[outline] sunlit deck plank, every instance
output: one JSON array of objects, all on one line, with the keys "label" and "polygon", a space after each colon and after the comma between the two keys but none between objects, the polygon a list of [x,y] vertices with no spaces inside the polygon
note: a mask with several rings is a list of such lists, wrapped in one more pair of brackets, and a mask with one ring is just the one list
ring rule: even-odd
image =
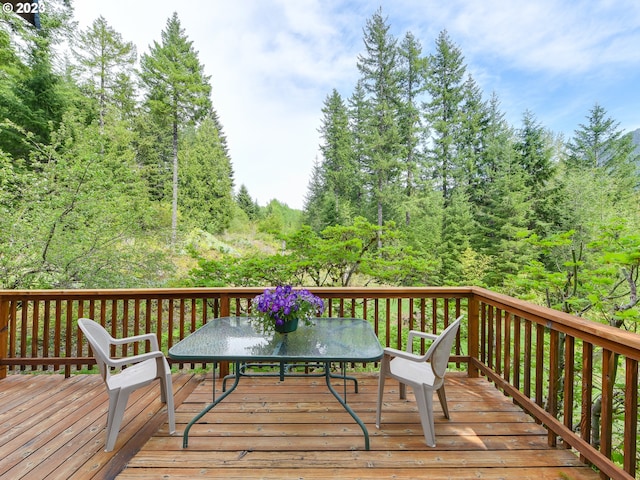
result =
[{"label": "sunlit deck plank", "polygon": [[371,436],[371,451],[364,451],[361,430],[328,391],[322,379],[274,378],[242,379],[237,390],[192,428],[189,447],[183,450],[181,434],[187,422],[211,399],[212,379],[186,373],[174,375],[178,435],[168,435],[165,411],[158,397],[158,385],[153,385],[132,396],[114,452],[103,452],[107,397],[98,375],[85,375],[66,379],[58,375],[22,375],[0,380],[0,410],[1,478],[74,478],[117,479],[272,478],[350,479],[361,478],[517,478],[541,480],[556,478],[595,479],[599,476],[583,464],[570,451],[548,448],[545,430],[484,379],[468,379],[464,373],[447,375],[447,391],[452,420],[445,420],[436,401],[435,413],[437,448],[425,447],[415,402],[398,400],[397,384],[387,381],[382,429],[375,429],[376,375],[359,375],[360,394],[348,388],[348,402],[366,424]]}]

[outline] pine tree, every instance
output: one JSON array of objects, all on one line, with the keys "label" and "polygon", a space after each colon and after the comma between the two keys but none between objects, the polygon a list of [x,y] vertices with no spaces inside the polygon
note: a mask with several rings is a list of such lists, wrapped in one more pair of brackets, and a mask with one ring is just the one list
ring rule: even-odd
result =
[{"label": "pine tree", "polygon": [[539,123],[531,112],[526,111],[523,117],[523,126],[517,133],[517,140],[515,146],[517,158],[525,174],[525,184],[529,190],[532,212],[530,228],[540,233],[554,229],[553,225],[558,221],[553,214],[553,203],[557,201],[556,195],[560,192],[554,192],[550,187],[550,182],[555,174],[552,160],[554,156],[554,143],[551,133]]},{"label": "pine tree", "polygon": [[357,167],[354,161],[351,132],[349,128],[349,120],[346,106],[340,94],[334,89],[325,101],[322,111],[324,115],[320,129],[322,141],[320,148],[322,155],[322,162],[314,176],[314,193],[307,198],[314,198],[315,206],[308,202],[307,207],[314,210],[324,219],[316,226],[321,230],[330,225],[346,224],[353,215],[353,205],[355,194],[357,190]]},{"label": "pine tree", "polygon": [[133,42],[125,42],[120,34],[110,27],[101,15],[85,32],[80,32],[73,49],[74,54],[78,60],[80,73],[84,76],[89,94],[99,102],[99,123],[102,130],[104,123],[107,107],[114,104],[116,97],[122,99],[121,95],[124,93],[133,98],[133,84],[130,74],[136,61],[136,50]]},{"label": "pine tree", "polygon": [[461,164],[459,146],[459,136],[461,120],[461,106],[465,98],[465,91],[464,78],[466,69],[460,49],[453,44],[446,31],[442,31],[436,41],[436,52],[429,57],[429,74],[427,84],[427,90],[430,96],[430,100],[426,105],[426,118],[430,127],[433,146],[429,152],[430,163],[433,170],[433,176],[438,179],[441,186],[441,192],[447,206],[451,197],[452,191],[457,185],[463,170]]},{"label": "pine tree", "polygon": [[203,120],[197,128],[189,128],[182,137],[180,148],[180,188],[179,207],[185,218],[185,223],[212,233],[218,233],[224,231],[231,223],[233,199],[232,193],[233,183],[233,174],[230,160],[227,153],[224,138],[220,131],[220,127],[214,119],[208,117]]},{"label": "pine tree", "polygon": [[[422,57],[422,48],[419,41],[409,31],[405,36],[399,50],[400,76],[400,96],[401,100],[399,122],[401,142],[403,146],[402,153],[404,164],[404,181],[406,201],[407,205],[411,204],[412,198],[415,194],[416,186],[416,176],[421,174],[423,152],[419,145],[424,135],[424,129],[421,122],[420,98],[424,91],[428,64],[426,58]],[[408,206],[405,210],[405,225],[411,225],[411,211]]]},{"label": "pine tree", "polygon": [[385,208],[390,212],[398,192],[397,187],[400,170],[401,141],[399,133],[398,122],[399,88],[396,39],[389,33],[390,27],[380,8],[366,23],[364,34],[365,53],[359,55],[357,65],[361,75],[362,84],[367,95],[368,111],[369,115],[366,127],[364,159],[369,180],[372,199],[376,209],[377,224],[381,228],[385,220]]},{"label": "pine tree", "polygon": [[177,13],[173,13],[161,35],[162,43],[154,42],[149,53],[142,56],[141,63],[141,78],[147,89],[146,106],[155,118],[159,118],[161,125],[169,124],[171,129],[173,177],[172,182],[172,244],[175,244],[177,231],[178,187],[178,136],[180,127],[197,122],[211,113],[210,87],[209,76],[204,75],[204,68],[180,24]]},{"label": "pine tree", "polygon": [[254,220],[257,218],[258,210],[257,205],[251,197],[246,186],[242,183],[236,196],[236,202],[240,208],[245,212],[250,220]]},{"label": "pine tree", "polygon": [[565,162],[569,168],[575,169],[579,168],[586,169],[598,170],[608,175],[630,180],[628,187],[633,188],[638,185],[637,154],[630,135],[625,135],[619,128],[619,123],[607,116],[606,110],[596,103],[587,116],[588,124],[581,124],[575,132],[573,139],[567,143],[568,153]]},{"label": "pine tree", "polygon": [[355,216],[359,216],[370,219],[372,222],[375,218],[371,213],[367,207],[368,188],[365,176],[367,149],[366,141],[368,128],[368,123],[370,116],[369,106],[366,99],[366,93],[361,78],[357,83],[352,94],[349,98],[347,108],[349,120],[349,127],[351,134],[353,159],[357,172],[354,181],[355,185],[355,189],[353,193],[352,203],[355,209]]},{"label": "pine tree", "polygon": [[[0,54],[8,63],[0,62],[0,119],[7,119],[34,135],[34,140],[44,144],[49,143],[52,130],[56,130],[62,121],[63,116],[73,99],[66,92],[65,78],[54,70],[53,60],[55,55],[54,48],[70,24],[70,12],[52,1],[42,16],[42,28],[37,30],[26,26],[18,16],[4,12],[0,13],[0,46],[5,52]],[[29,162],[30,149],[25,143],[19,130],[6,129],[0,137],[0,147],[16,158],[22,158]]]}]

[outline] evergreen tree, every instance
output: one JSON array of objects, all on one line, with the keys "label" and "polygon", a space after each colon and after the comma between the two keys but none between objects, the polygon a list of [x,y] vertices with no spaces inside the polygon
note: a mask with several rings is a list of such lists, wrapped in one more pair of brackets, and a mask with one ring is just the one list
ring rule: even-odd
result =
[{"label": "evergreen tree", "polygon": [[240,208],[245,212],[250,220],[256,220],[258,213],[258,206],[251,197],[246,186],[242,183],[236,196],[236,202]]},{"label": "evergreen tree", "polygon": [[[147,192],[135,166],[130,133],[118,122],[107,122],[102,134],[97,124],[85,125],[83,116],[71,111],[65,115],[59,129],[52,134],[50,146],[35,142],[33,148],[33,171],[13,171],[15,178],[11,180],[11,198],[0,199],[12,207],[4,211],[0,223],[0,287],[5,288],[100,288],[156,286],[156,281],[168,270],[162,255],[149,240],[161,236],[163,227],[149,202]],[[21,130],[27,142],[34,142],[35,136]],[[104,145],[103,151],[96,150],[98,145]]]},{"label": "evergreen tree", "polygon": [[[472,245],[475,250],[485,253],[496,244],[496,233],[497,227],[493,207],[500,202],[500,198],[494,198],[494,195],[502,196],[505,192],[500,189],[507,187],[507,191],[512,189],[503,183],[499,189],[495,185],[499,177],[505,178],[515,170],[524,174],[518,166],[514,148],[515,134],[504,118],[504,114],[500,110],[498,97],[494,94],[489,101],[486,126],[483,133],[483,148],[480,153],[481,159],[478,164],[469,189],[470,199],[474,206],[474,217],[478,228],[474,233],[471,240]],[[494,250],[489,254],[495,254]]]},{"label": "evergreen tree", "polygon": [[314,190],[307,203],[307,216],[309,217],[310,210],[314,210],[316,217],[315,221],[317,229],[321,230],[330,225],[347,224],[352,216],[353,208],[352,204],[355,198],[357,175],[357,168],[353,156],[351,133],[349,129],[349,120],[346,106],[338,92],[334,89],[331,95],[327,97],[322,111],[324,115],[320,129],[322,141],[320,148],[323,158],[318,171],[314,172],[313,185]]},{"label": "evergreen tree", "polygon": [[209,77],[204,74],[204,67],[199,61],[197,52],[181,27],[177,14],[174,11],[161,35],[162,43],[154,42],[149,53],[142,56],[141,63],[141,78],[147,89],[146,106],[155,119],[159,119],[161,128],[169,124],[172,149],[172,244],[175,244],[177,231],[178,191],[178,136],[180,127],[200,121],[211,113],[211,109]]},{"label": "evergreen tree", "polygon": [[635,188],[638,184],[637,160],[639,156],[636,152],[630,135],[625,135],[619,128],[619,123],[607,116],[607,111],[601,106],[596,103],[587,116],[588,124],[580,124],[580,126],[575,132],[573,139],[567,143],[568,153],[565,162],[570,169],[590,169],[594,171],[599,171],[622,180],[626,178],[626,188]]},{"label": "evergreen tree", "polygon": [[483,151],[487,148],[486,139],[492,114],[490,108],[482,99],[482,93],[479,87],[472,77],[468,76],[463,89],[464,96],[460,108],[460,131],[458,137],[458,154],[460,167],[459,180],[460,185],[467,190],[471,199],[478,184],[482,182],[482,176],[485,169],[483,164],[486,159]]},{"label": "evergreen tree", "polygon": [[427,91],[431,98],[426,104],[426,117],[431,131],[432,147],[429,152],[430,167],[433,171],[434,178],[438,179],[445,205],[448,206],[453,190],[457,185],[463,171],[459,155],[459,136],[461,120],[461,105],[465,98],[465,90],[464,77],[466,69],[461,51],[452,42],[446,31],[442,31],[436,41],[436,52],[429,57],[429,74],[427,82]]},{"label": "evergreen tree", "polygon": [[408,206],[416,192],[416,177],[421,174],[423,152],[420,147],[420,142],[424,135],[421,123],[420,97],[425,90],[425,84],[428,64],[426,58],[422,57],[422,48],[419,42],[410,31],[405,36],[400,46],[399,52],[400,74],[400,111],[399,122],[401,142],[403,146],[402,153],[404,164],[404,174],[405,192],[407,207],[405,207],[405,225],[411,225],[411,210]]},{"label": "evergreen tree", "polygon": [[136,49],[132,42],[123,41],[122,36],[108,25],[101,15],[85,32],[80,32],[73,51],[79,63],[79,69],[85,80],[88,93],[99,102],[99,125],[103,128],[107,107],[116,103],[114,99],[118,98],[122,107],[129,110],[123,102],[125,94],[133,99],[133,84],[130,74],[136,61]]},{"label": "evergreen tree", "polygon": [[[51,0],[42,16],[42,29],[36,29],[26,26],[18,16],[5,12],[0,12],[0,46],[4,52],[0,54],[7,63],[0,62],[0,118],[8,120],[32,133],[37,142],[47,144],[50,139],[51,132],[59,126],[63,116],[72,99],[66,95],[64,77],[55,71],[53,63],[55,45],[59,43],[70,24],[70,12],[65,8],[60,8],[59,2]],[[0,147],[16,158],[23,158],[28,160],[30,148],[19,129],[5,129],[0,140]]]},{"label": "evergreen tree", "polygon": [[396,39],[389,33],[390,27],[380,8],[366,23],[364,34],[365,53],[358,56],[357,66],[361,76],[362,85],[367,94],[368,112],[369,116],[366,124],[365,149],[364,154],[365,172],[370,183],[370,190],[375,207],[378,227],[382,227],[385,220],[385,208],[390,212],[396,196],[400,169],[401,140],[398,125],[399,88]]},{"label": "evergreen tree", "polygon": [[348,101],[347,106],[352,143],[353,160],[357,171],[354,180],[355,186],[352,203],[355,209],[355,215],[367,218],[373,221],[375,217],[371,213],[367,207],[366,200],[369,195],[367,182],[365,180],[365,176],[367,148],[366,143],[368,123],[370,116],[369,106],[366,100],[366,94],[362,79],[359,79],[356,85],[354,91]]},{"label": "evergreen tree", "polygon": [[532,212],[530,228],[541,234],[547,231],[553,231],[559,219],[554,212],[556,203],[561,192],[551,188],[551,181],[555,173],[554,164],[552,160],[554,156],[554,144],[551,133],[539,123],[531,112],[526,111],[523,117],[523,127],[518,131],[515,147],[518,160],[526,176],[525,183],[529,190]]},{"label": "evergreen tree", "polygon": [[213,118],[205,118],[197,128],[188,129],[182,137],[180,153],[180,192],[179,203],[180,209],[185,219],[185,223],[212,233],[218,233],[224,231],[229,225],[231,220],[233,201],[232,191],[233,185],[233,174],[230,160],[228,156],[224,138],[220,131],[220,127]]}]

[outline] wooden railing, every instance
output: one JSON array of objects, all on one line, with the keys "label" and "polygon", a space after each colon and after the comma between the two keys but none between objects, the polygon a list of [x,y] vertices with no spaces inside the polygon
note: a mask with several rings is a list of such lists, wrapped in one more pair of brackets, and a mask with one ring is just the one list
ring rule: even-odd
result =
[{"label": "wooden railing", "polygon": [[[426,288],[311,288],[312,292],[325,300],[325,316],[357,317],[370,320],[383,345],[402,349],[409,329],[437,332],[460,314],[466,314],[466,318],[453,351],[452,363],[466,367],[470,377],[484,375],[547,428],[549,445],[575,449],[584,462],[597,466],[603,478],[633,479],[638,468],[638,362],[640,358],[640,335],[592,322],[476,287]],[[77,318],[88,317],[100,322],[116,337],[151,332],[156,334],[165,351],[204,323],[222,316],[248,314],[251,309],[251,300],[262,288],[182,289],[30,291],[0,291],[0,379],[13,372],[62,371],[68,376],[74,371],[90,368],[94,363],[87,344],[76,325]],[[128,350],[120,349],[112,354],[122,356],[138,353],[139,345]]]}]

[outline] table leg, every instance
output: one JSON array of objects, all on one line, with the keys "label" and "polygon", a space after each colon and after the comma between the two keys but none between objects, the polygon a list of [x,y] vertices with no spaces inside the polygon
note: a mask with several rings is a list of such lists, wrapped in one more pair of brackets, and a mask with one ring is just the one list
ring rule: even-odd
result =
[{"label": "table leg", "polygon": [[213,372],[214,378],[214,393],[213,391],[214,398],[213,402],[206,406],[204,410],[203,410],[191,420],[185,429],[183,436],[183,448],[188,448],[188,434],[191,427],[225,398],[236,388],[239,382],[240,376],[240,362],[235,362],[235,379],[233,384],[230,389],[224,392],[219,398],[215,399],[215,367]]},{"label": "table leg", "polygon": [[346,381],[349,377],[346,376],[346,368],[342,368],[343,376],[334,375],[330,373],[330,363],[325,361],[325,376],[327,385],[329,389],[334,396],[358,424],[362,429],[365,439],[365,450],[370,450],[370,444],[368,431],[365,425],[362,421],[335,389],[331,384],[331,378],[343,378],[345,385],[345,395],[346,393]]}]

